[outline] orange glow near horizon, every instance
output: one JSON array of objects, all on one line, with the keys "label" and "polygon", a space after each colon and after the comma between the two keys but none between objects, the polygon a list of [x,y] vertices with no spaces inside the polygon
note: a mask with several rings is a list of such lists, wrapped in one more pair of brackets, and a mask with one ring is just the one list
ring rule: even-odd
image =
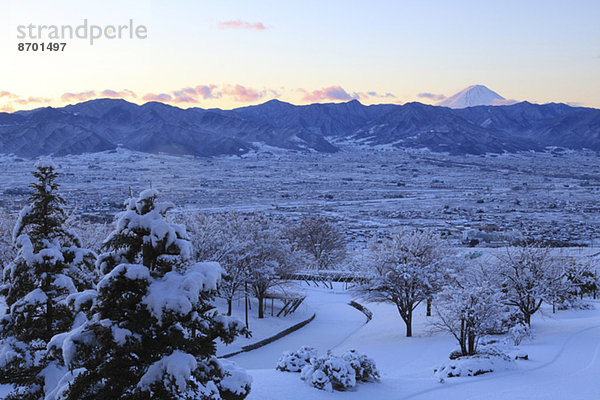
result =
[{"label": "orange glow near horizon", "polygon": [[[170,3],[154,0],[83,2],[74,0],[30,1],[7,0],[0,16],[0,78],[0,111],[13,111],[48,106],[58,107],[95,98],[120,98],[140,104],[153,99],[184,108],[192,107],[229,109],[264,102],[274,98],[295,104],[357,100],[365,104],[420,102],[432,104],[475,83],[482,84],[506,98],[537,103],[557,102],[600,108],[600,32],[597,21],[600,5],[597,0],[581,0],[577,6],[558,0],[510,0],[500,3],[459,0],[434,0],[426,2],[379,0],[367,3],[353,0],[274,2],[267,0],[217,2],[186,0]],[[102,28],[128,23],[146,28],[148,34],[142,39],[96,39],[92,46],[89,39],[68,39],[64,52],[18,52],[18,27],[30,24],[78,26],[85,20]]]}]

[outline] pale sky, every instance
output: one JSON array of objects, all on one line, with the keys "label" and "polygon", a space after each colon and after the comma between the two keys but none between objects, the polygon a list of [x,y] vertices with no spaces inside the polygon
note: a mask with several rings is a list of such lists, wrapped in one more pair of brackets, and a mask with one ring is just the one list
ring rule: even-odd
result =
[{"label": "pale sky", "polygon": [[[121,97],[140,104],[154,98],[181,107],[230,108],[259,103],[275,98],[297,104],[317,102],[346,101],[356,97],[364,104],[418,101],[431,104],[472,84],[483,84],[508,99],[525,100],[538,103],[561,102],[600,108],[600,0],[409,1],[299,0],[142,1],[131,0],[79,1],[70,0],[46,1],[4,0],[0,17],[0,112],[48,106],[59,106],[99,97]],[[91,46],[88,40],[66,38],[63,52],[18,52],[18,43],[42,40],[17,39],[17,25],[81,25],[86,18],[90,25],[106,26],[128,24],[130,19],[147,28],[147,39],[99,39]]]}]

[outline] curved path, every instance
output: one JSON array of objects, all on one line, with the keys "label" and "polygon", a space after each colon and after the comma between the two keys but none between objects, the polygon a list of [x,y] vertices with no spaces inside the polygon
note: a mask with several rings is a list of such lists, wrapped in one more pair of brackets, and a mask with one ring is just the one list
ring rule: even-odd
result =
[{"label": "curved path", "polygon": [[308,287],[307,292],[306,305],[314,311],[316,315],[315,319],[303,328],[261,348],[234,356],[230,358],[243,368],[253,369],[274,368],[278,359],[285,350],[296,350],[303,345],[309,345],[314,347],[321,353],[334,348],[343,342],[366,323],[365,315],[348,304],[352,297],[347,292],[321,288]]}]

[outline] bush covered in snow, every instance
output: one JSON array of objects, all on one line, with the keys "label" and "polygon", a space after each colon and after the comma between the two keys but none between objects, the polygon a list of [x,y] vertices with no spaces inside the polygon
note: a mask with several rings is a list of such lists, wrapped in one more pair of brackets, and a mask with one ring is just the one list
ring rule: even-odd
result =
[{"label": "bush covered in snow", "polygon": [[366,356],[365,354],[359,353],[356,350],[352,349],[342,355],[343,359],[350,363],[356,374],[356,382],[370,382],[378,380],[380,376],[374,361]]},{"label": "bush covered in snow", "polygon": [[531,328],[527,325],[523,323],[519,323],[512,327],[508,331],[508,337],[511,342],[517,347],[523,340],[529,340],[533,339],[533,333]]},{"label": "bush covered in snow", "polygon": [[594,310],[594,304],[586,300],[575,298],[577,297],[572,297],[564,299],[559,303],[555,305],[558,310],[567,310],[571,309],[582,310]]},{"label": "bush covered in snow", "polygon": [[363,354],[359,353],[352,349],[340,356],[333,355],[329,352],[324,356],[318,357],[315,349],[308,346],[304,346],[295,352],[285,352],[279,360],[276,369],[283,371],[296,372],[301,371],[301,379],[313,386],[319,389],[329,391],[337,390],[341,391],[346,390],[355,386],[357,382],[372,382],[378,380],[380,376],[374,361]]},{"label": "bush covered in snow", "polygon": [[329,355],[312,358],[310,364],[305,366],[302,370],[300,378],[318,389],[329,391],[338,390],[342,391],[356,386],[356,373],[350,362],[339,356],[328,354]]},{"label": "bush covered in snow", "polygon": [[290,372],[300,372],[304,366],[310,363],[310,359],[317,356],[317,350],[312,347],[308,346],[303,346],[295,352],[289,351],[284,352],[278,361],[276,368],[278,370]]},{"label": "bush covered in snow", "polygon": [[476,376],[495,371],[499,371],[513,369],[515,366],[511,358],[505,355],[476,354],[476,355],[459,357],[453,360],[448,360],[434,370],[434,374],[442,382],[447,378],[465,376]]}]

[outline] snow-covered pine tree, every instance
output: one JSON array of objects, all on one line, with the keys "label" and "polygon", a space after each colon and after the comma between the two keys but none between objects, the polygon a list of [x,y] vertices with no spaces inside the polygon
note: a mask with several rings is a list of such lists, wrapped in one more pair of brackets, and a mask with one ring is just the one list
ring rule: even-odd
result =
[{"label": "snow-covered pine tree", "polygon": [[150,189],[141,192],[139,198],[126,201],[126,210],[119,215],[115,229],[105,241],[106,252],[99,256],[97,267],[103,275],[96,289],[97,294],[90,311],[88,320],[72,331],[55,337],[50,345],[52,349],[61,350],[70,372],[63,377],[52,399],[222,399],[231,400],[243,399],[249,393],[251,378],[234,365],[216,358],[215,339],[231,342],[237,334],[244,333],[243,324],[238,320],[219,315],[211,301],[221,277],[221,268],[217,262],[191,263],[192,253],[185,226],[169,223],[164,218],[172,204],[157,201],[158,192]]},{"label": "snow-covered pine tree", "polygon": [[81,242],[74,233],[64,229],[65,215],[63,208],[65,202],[58,192],[57,173],[53,164],[47,160],[39,160],[32,175],[38,180],[31,184],[34,193],[30,196],[31,203],[22,210],[13,231],[13,240],[17,249],[17,255],[13,262],[4,268],[0,294],[5,296],[8,311],[0,321],[0,382],[13,384],[15,389],[9,398],[36,399],[43,398],[44,387],[49,384],[43,378],[61,368],[60,362],[46,353],[46,345],[55,334],[70,329],[75,317],[68,306],[68,296],[91,285],[95,253],[81,247]]}]

